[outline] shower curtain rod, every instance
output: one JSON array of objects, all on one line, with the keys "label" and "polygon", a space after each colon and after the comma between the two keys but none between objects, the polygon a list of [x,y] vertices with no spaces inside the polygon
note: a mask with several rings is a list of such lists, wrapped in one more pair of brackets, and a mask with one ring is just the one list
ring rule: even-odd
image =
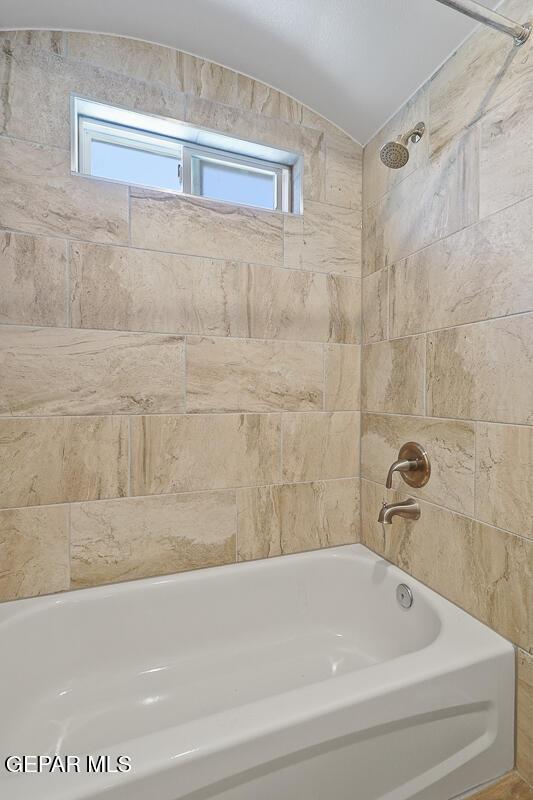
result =
[{"label": "shower curtain rod", "polygon": [[516,46],[522,45],[529,37],[531,30],[531,25],[527,23],[523,25],[513,21],[495,11],[484,6],[474,0],[436,0],[439,2],[476,20],[512,37]]}]

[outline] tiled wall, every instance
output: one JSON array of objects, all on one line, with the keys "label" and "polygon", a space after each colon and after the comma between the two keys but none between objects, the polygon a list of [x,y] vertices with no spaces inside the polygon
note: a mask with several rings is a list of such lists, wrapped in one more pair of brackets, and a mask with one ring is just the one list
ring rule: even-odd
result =
[{"label": "tiled wall", "polygon": [[[363,182],[364,212],[362,402],[362,540],[494,628],[518,647],[518,769],[533,785],[533,92],[533,41],[515,49],[508,38],[484,27],[474,34],[365,149]],[[414,524],[397,518],[385,534],[375,517],[384,496],[386,471],[402,443],[412,439],[427,446],[434,470],[427,486],[411,493],[421,498],[422,518]],[[418,145],[411,145],[411,157],[405,169],[389,171],[379,162],[379,147],[420,120],[426,121],[427,133]],[[513,0],[498,10],[522,21],[533,18],[532,0]],[[407,487],[397,475],[388,499],[407,496]]]},{"label": "tiled wall", "polygon": [[[120,38],[72,33],[21,32],[0,34],[0,600],[355,541],[359,534],[361,148],[337,129],[287,96],[243,76],[169,49]],[[174,117],[244,138],[305,153],[303,218],[137,189],[70,175],[69,92],[132,109]]]}]

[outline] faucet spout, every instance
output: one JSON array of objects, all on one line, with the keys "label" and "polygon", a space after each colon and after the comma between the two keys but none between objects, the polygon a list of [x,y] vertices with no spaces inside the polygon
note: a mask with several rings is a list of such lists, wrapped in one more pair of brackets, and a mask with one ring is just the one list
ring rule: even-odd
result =
[{"label": "faucet spout", "polygon": [[397,516],[413,520],[416,520],[420,518],[421,512],[419,503],[414,498],[410,498],[404,501],[389,504],[385,502],[383,504],[378,517],[378,522],[389,525],[392,524],[392,517]]}]

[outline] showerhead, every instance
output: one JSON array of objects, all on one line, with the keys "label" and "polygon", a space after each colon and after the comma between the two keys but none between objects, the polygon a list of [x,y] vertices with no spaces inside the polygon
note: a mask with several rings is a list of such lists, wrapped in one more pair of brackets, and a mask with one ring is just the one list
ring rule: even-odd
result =
[{"label": "showerhead", "polygon": [[420,140],[425,130],[425,126],[423,122],[419,122],[417,125],[404,135],[398,137],[397,140],[388,142],[383,145],[380,151],[380,159],[385,166],[392,169],[398,169],[404,167],[409,159],[409,152],[408,145],[409,141],[416,143]]},{"label": "showerhead", "polygon": [[383,145],[380,151],[380,159],[385,166],[392,169],[398,169],[403,167],[409,161],[409,151],[407,146],[398,140],[396,141],[390,141]]}]

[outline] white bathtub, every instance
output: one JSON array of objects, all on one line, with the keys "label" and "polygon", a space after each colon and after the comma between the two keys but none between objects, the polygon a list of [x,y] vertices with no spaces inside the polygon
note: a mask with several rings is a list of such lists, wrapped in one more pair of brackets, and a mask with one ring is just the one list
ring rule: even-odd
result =
[{"label": "white bathtub", "polygon": [[[0,754],[0,797],[4,800],[68,800],[103,797],[107,800],[326,800],[404,800],[446,800],[513,768],[514,653],[512,647],[495,633],[362,546],[357,545],[9,603],[0,606]],[[6,756],[55,754],[78,756],[80,772],[9,773],[4,765]],[[127,773],[87,774],[86,754],[109,755],[112,768],[118,756],[129,756],[133,768]],[[399,607],[395,590],[402,581],[411,587],[415,601],[409,611]]]}]

